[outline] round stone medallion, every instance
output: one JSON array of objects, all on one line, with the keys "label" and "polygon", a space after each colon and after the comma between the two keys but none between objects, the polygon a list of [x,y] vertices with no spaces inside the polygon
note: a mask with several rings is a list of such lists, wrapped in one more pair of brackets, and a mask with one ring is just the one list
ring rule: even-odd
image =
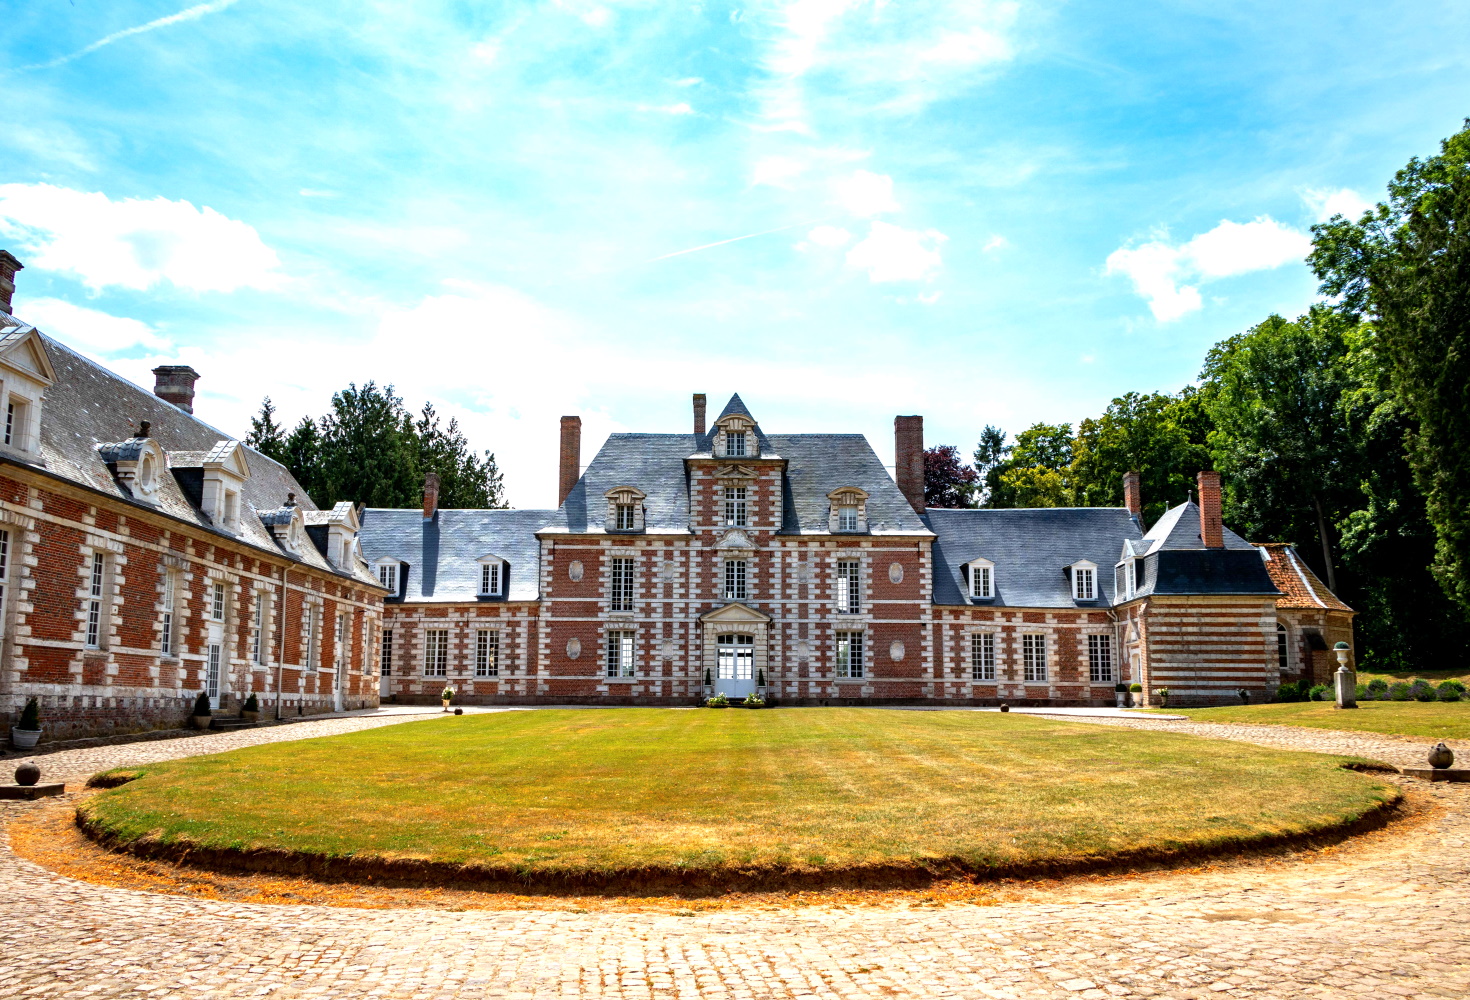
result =
[{"label": "round stone medallion", "polygon": [[581,641],[577,638],[573,637],[567,641],[566,648],[566,653],[569,658],[576,659],[580,656],[581,650]]},{"label": "round stone medallion", "polygon": [[895,562],[890,564],[888,571],[888,576],[891,582],[895,584],[901,583],[904,577],[904,570],[902,564]]},{"label": "round stone medallion", "polygon": [[584,568],[581,560],[573,560],[568,565],[568,578],[574,582],[580,581],[583,577]]},{"label": "round stone medallion", "polygon": [[903,641],[894,640],[890,645],[890,658],[895,661],[900,661],[904,658],[906,650]]}]

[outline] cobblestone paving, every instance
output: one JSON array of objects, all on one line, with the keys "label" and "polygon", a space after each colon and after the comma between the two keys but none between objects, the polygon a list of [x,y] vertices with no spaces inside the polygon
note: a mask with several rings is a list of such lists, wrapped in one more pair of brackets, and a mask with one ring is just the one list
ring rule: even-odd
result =
[{"label": "cobblestone paving", "polygon": [[[1414,784],[1439,807],[1431,821],[1384,838],[1376,851],[1347,849],[1309,864],[1264,864],[1215,873],[1142,876],[1065,889],[1029,902],[991,906],[879,907],[726,910],[706,913],[374,910],[230,903],[121,890],[68,880],[0,851],[0,997],[502,998],[879,998],[1348,997],[1470,997],[1470,785]],[[1153,723],[1129,719],[1126,724],[1328,751],[1415,763],[1423,741],[1267,727]],[[401,721],[358,717],[179,741],[173,753],[202,753],[266,740],[300,738]],[[74,773],[171,756],[165,743],[77,750],[75,759],[50,763]],[[7,803],[1,821],[29,806]]]}]

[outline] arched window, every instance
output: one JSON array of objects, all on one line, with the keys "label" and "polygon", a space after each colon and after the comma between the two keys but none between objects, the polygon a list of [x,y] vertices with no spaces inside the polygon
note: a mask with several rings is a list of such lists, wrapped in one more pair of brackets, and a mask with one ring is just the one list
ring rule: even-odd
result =
[{"label": "arched window", "polygon": [[1278,622],[1276,627],[1277,655],[1279,672],[1284,673],[1289,672],[1289,639],[1288,632],[1284,624]]}]

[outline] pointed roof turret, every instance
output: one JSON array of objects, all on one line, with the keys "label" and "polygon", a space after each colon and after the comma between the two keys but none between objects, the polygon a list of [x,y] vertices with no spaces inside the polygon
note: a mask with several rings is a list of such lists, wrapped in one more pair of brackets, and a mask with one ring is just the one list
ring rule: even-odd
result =
[{"label": "pointed roof turret", "polygon": [[731,415],[740,415],[755,423],[755,419],[750,413],[737,392],[730,399],[716,420],[716,424],[720,420]]}]

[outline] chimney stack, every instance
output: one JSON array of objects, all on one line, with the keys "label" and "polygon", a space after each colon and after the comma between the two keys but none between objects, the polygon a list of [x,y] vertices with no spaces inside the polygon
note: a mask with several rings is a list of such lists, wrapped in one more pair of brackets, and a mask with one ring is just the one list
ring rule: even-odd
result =
[{"label": "chimney stack", "polygon": [[693,398],[694,430],[695,436],[703,436],[706,432],[706,395],[702,393],[694,393]]},{"label": "chimney stack", "polygon": [[15,274],[25,266],[8,251],[0,250],[0,309],[7,313],[12,313],[12,299],[15,288]]},{"label": "chimney stack", "polygon": [[1200,471],[1197,476],[1201,528],[1200,535],[1206,549],[1224,548],[1221,506],[1221,480],[1220,473],[1215,471]]},{"label": "chimney stack", "polygon": [[917,513],[923,514],[925,510],[924,488],[925,484],[923,430],[923,416],[895,416],[895,478],[898,486]]},{"label": "chimney stack", "polygon": [[437,511],[440,486],[440,477],[435,472],[428,472],[425,477],[423,492],[423,515],[425,520],[433,519]]},{"label": "chimney stack", "polygon": [[193,413],[194,383],[201,376],[192,367],[185,365],[165,365],[153,369],[156,379],[154,394],[188,413]]},{"label": "chimney stack", "polygon": [[562,416],[561,421],[558,506],[562,505],[580,478],[580,451],[581,421],[579,416]]},{"label": "chimney stack", "polygon": [[1141,477],[1139,471],[1128,471],[1123,476],[1124,505],[1136,517],[1141,517],[1142,511],[1141,484]]}]

